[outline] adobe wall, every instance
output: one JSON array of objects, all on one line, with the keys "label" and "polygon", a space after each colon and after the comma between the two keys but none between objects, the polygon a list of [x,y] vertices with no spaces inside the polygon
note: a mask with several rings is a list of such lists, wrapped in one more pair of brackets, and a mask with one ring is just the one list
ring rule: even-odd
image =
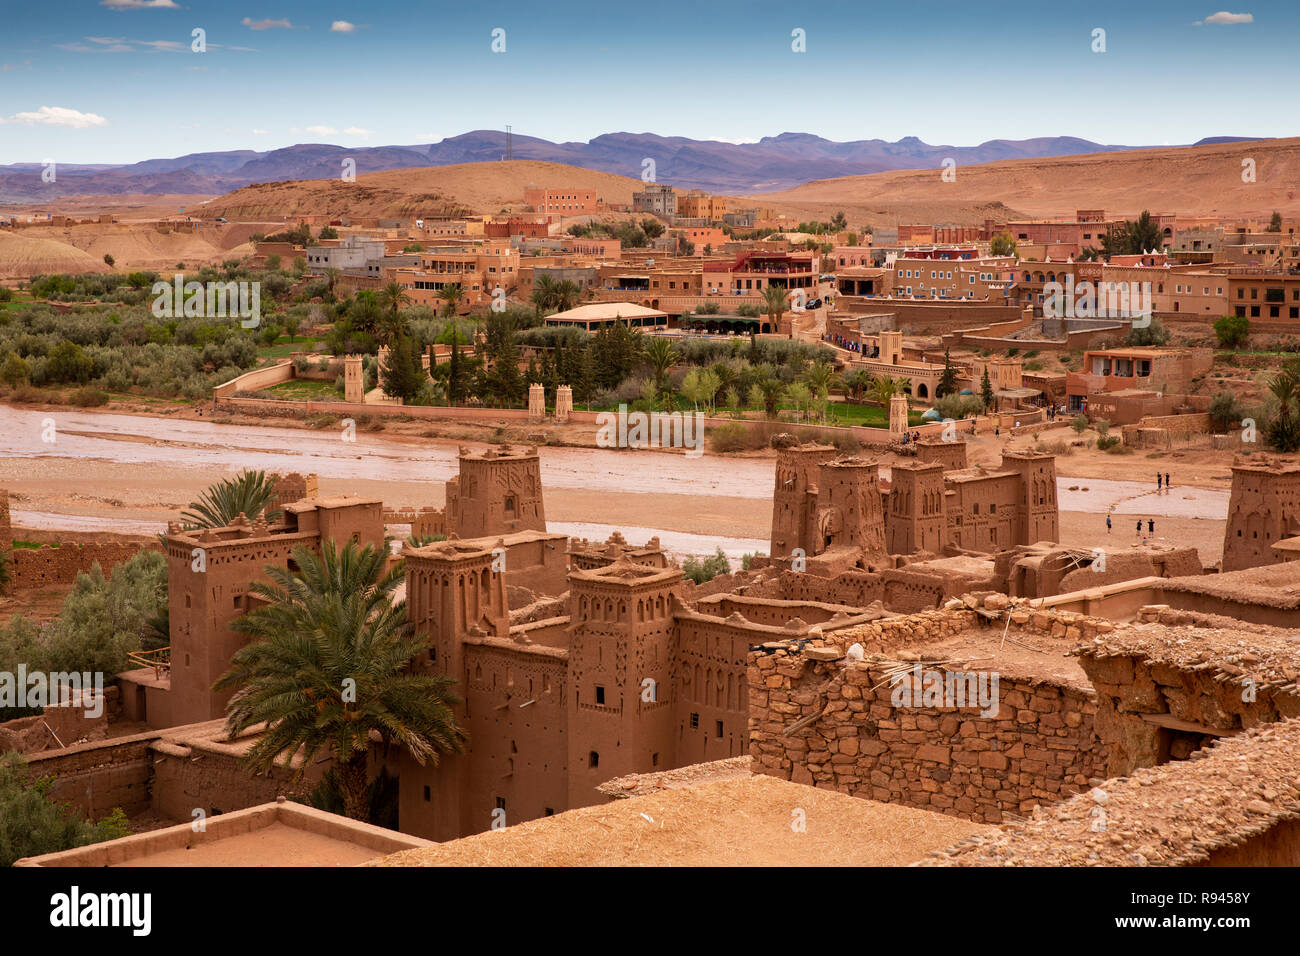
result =
[{"label": "adobe wall", "polygon": [[153,731],[102,742],[89,742],[27,757],[28,770],[33,778],[55,777],[48,796],[55,801],[69,803],[76,814],[91,821],[100,820],[119,806],[129,817],[150,809],[154,762],[150,747],[161,736],[161,732]]},{"label": "adobe wall", "polygon": [[104,687],[104,705],[99,716],[88,716],[85,708],[80,706],[49,706],[40,714],[18,718],[0,723],[0,752],[15,751],[27,754],[63,748],[82,740],[98,740],[106,737],[109,722],[120,712],[118,687]]},{"label": "adobe wall", "polygon": [[785,571],[775,578],[770,578],[746,590],[746,596],[864,607],[884,598],[884,582],[879,574],[851,569],[834,577],[823,577],[802,572]]},{"label": "adobe wall", "polygon": [[154,543],[64,543],[58,547],[22,548],[14,550],[11,572],[12,588],[36,588],[52,584],[74,583],[79,573],[88,572],[97,562],[107,576],[115,566],[133,558],[141,549],[162,550]]},{"label": "adobe wall", "polygon": [[1167,447],[1172,439],[1186,440],[1195,436],[1206,435],[1213,431],[1208,413],[1193,413],[1181,415],[1143,416],[1134,424],[1122,426],[1123,443],[1128,446],[1139,447]]},{"label": "adobe wall", "polygon": [[279,363],[266,368],[250,371],[213,388],[213,400],[219,400],[228,398],[239,392],[260,390],[294,379],[295,370],[292,360],[285,359]]},{"label": "adobe wall", "polygon": [[[1021,814],[1044,802],[1053,802],[1085,788],[1101,768],[1101,745],[1092,727],[1096,706],[1087,690],[1046,680],[1001,677],[997,713],[983,718],[978,707],[893,707],[887,661],[874,656],[862,661],[820,661],[792,649],[750,654],[751,754],[755,771],[852,795],[933,810],[981,822],[999,822],[1008,814]],[[937,613],[879,623],[885,633],[915,627],[934,640],[954,635],[974,624],[965,614]],[[945,670],[939,664],[925,664],[927,670]]]},{"label": "adobe wall", "polygon": [[281,794],[291,798],[305,796],[319,780],[325,766],[319,764],[310,770],[302,783],[291,782],[292,771],[280,766],[268,773],[254,775],[241,767],[239,758],[233,754],[159,741],[151,747],[153,770],[150,791],[151,808],[162,818],[184,822],[192,821],[194,809],[202,809],[208,817],[273,801]]}]

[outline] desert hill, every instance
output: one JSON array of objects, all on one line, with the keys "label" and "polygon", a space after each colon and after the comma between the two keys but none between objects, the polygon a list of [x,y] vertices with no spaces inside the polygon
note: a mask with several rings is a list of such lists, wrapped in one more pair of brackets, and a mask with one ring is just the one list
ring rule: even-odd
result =
[{"label": "desert hill", "polygon": [[[927,170],[896,171],[815,181],[783,192],[754,195],[750,200],[801,219],[826,218],[842,208],[852,223],[945,222],[978,225],[986,215],[996,219],[1014,209],[1034,217],[1070,216],[1080,208],[1104,208],[1107,213],[1132,216],[1145,209],[1166,214],[1268,217],[1275,209],[1286,215],[1300,214],[1300,137],[1006,161],[957,167],[955,182],[942,182],[939,164]],[[1242,160],[1254,159],[1256,182],[1242,182]]]},{"label": "desert hill", "polygon": [[25,277],[40,274],[63,273],[101,273],[111,271],[101,258],[97,258],[66,243],[27,231],[17,234],[0,230],[0,278]]},{"label": "desert hill", "polygon": [[632,193],[644,187],[640,180],[556,163],[518,160],[509,162],[485,162],[361,174],[351,184],[336,178],[253,184],[216,199],[202,206],[205,217],[222,217],[235,221],[262,221],[308,215],[364,217],[432,218],[522,209],[523,191],[530,186],[555,188],[578,187],[595,188],[606,202],[631,204]]},{"label": "desert hill", "polygon": [[[963,165],[1012,159],[1129,149],[1134,147],[1101,144],[1069,136],[1041,137],[1023,140],[992,140],[973,146],[933,145],[910,135],[892,143],[879,138],[841,142],[806,133],[786,132],[744,144],[647,133],[611,132],[584,142],[558,142],[516,133],[511,146],[513,159],[558,163],[625,175],[638,175],[646,157],[656,160],[659,181],[724,193],[742,193],[793,188],[811,179],[872,173],[886,170],[931,167],[948,155]],[[508,148],[503,131],[479,129],[427,144],[347,147],[322,143],[302,143],[266,151],[239,149],[148,160],[128,165],[60,165],[57,183],[44,183],[39,163],[0,165],[0,202],[33,202],[69,196],[178,193],[219,195],[254,183],[336,177],[343,159],[353,159],[358,169],[374,172],[445,165],[501,161]]]}]

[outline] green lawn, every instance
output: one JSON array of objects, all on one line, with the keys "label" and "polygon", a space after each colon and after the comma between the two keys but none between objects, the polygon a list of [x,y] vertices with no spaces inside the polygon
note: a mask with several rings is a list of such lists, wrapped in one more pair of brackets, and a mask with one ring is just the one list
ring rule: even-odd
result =
[{"label": "green lawn", "polygon": [[[888,428],[888,413],[884,407],[833,402],[829,405],[827,422],[810,421],[790,423],[808,426],[827,426]],[[706,409],[700,409],[714,417],[727,417],[739,414],[743,417],[754,415],[753,409],[735,409],[719,405],[711,413]],[[926,423],[919,412],[909,412],[909,426],[918,426]],[[678,410],[684,412],[692,411],[691,405],[678,395]],[[778,406],[778,412],[795,412],[794,405],[782,404]],[[591,411],[617,411],[617,407],[603,407],[592,405]]]},{"label": "green lawn", "polygon": [[285,336],[280,336],[272,346],[258,345],[258,355],[263,358],[288,359],[293,352],[309,350],[311,343],[299,336],[292,342]]},{"label": "green lawn", "polygon": [[292,380],[271,386],[265,390],[272,393],[278,398],[295,401],[328,400],[342,398],[331,381],[297,380]]}]

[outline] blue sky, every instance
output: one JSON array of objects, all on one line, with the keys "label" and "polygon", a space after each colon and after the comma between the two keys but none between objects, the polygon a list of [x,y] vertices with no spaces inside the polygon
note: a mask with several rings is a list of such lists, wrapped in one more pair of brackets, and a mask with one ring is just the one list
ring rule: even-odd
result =
[{"label": "blue sky", "polygon": [[[989,139],[1071,135],[1118,145],[1184,144],[1211,135],[1286,136],[1300,134],[1286,71],[1300,45],[1300,3],[1282,0],[1220,8],[1222,2],[1004,2],[921,0],[878,2],[550,2],[445,4],[374,0],[0,0],[0,162],[120,163],[226,148],[272,149],[300,142],[376,145],[428,142],[477,128],[504,128],[561,142],[624,130],[743,142],[791,130],[840,140],[915,136],[934,144],[972,145]],[[192,30],[206,30],[207,52],[192,52]],[[1091,52],[1093,29],[1105,29],[1106,53]],[[494,28],[505,29],[505,53],[491,52]],[[791,51],[794,29],[806,31],[806,53]]]}]

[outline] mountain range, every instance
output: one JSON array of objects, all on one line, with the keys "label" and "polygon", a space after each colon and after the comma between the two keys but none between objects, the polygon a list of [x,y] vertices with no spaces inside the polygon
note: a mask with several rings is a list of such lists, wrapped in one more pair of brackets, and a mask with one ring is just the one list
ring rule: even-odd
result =
[{"label": "mountain range", "polygon": [[[733,195],[781,191],[815,180],[896,170],[938,167],[950,156],[960,166],[1004,160],[1039,158],[1134,149],[1143,147],[1107,145],[1069,136],[992,140],[970,147],[932,145],[910,136],[894,142],[878,139],[836,142],[812,134],[787,132],[745,144],[620,132],[600,135],[587,142],[556,142],[515,134],[510,147],[512,159],[555,162],[637,178],[642,174],[644,159],[654,159],[657,182]],[[354,159],[357,173],[497,161],[506,156],[506,136],[501,131],[477,130],[429,144],[406,146],[347,147],[325,144],[300,144],[268,151],[240,150],[198,153],[125,165],[59,165],[53,184],[42,181],[42,164],[31,163],[0,166],[0,202],[29,203],[76,195],[173,194],[221,194],[256,183],[339,177],[345,160]],[[1252,137],[1209,137],[1193,145],[1241,141]]]}]

